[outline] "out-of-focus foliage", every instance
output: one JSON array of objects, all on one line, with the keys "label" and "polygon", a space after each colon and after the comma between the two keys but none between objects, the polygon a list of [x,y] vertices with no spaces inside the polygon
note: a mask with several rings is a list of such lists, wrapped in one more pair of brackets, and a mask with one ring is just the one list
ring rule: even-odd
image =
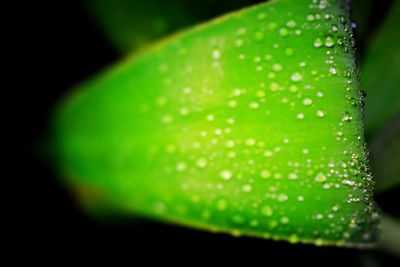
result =
[{"label": "out-of-focus foliage", "polygon": [[394,120],[390,121],[370,143],[369,146],[371,163],[371,167],[376,180],[376,188],[379,192],[390,188],[400,183],[400,112]]},{"label": "out-of-focus foliage", "polygon": [[[365,106],[364,124],[366,137],[369,142],[369,146],[372,170],[376,180],[378,191],[382,191],[390,188],[400,183],[400,77],[399,73],[400,65],[400,33],[399,29],[400,21],[400,1],[395,1],[389,8],[387,17],[384,18],[383,24],[372,32],[368,32],[368,25],[372,24],[366,22],[366,18],[371,17],[362,14],[371,14],[368,11],[371,6],[372,1],[357,1],[353,3],[354,9],[353,14],[358,25],[358,33],[361,41],[369,40],[373,41],[365,44],[364,52],[365,56],[361,61],[361,85],[367,94]],[[367,31],[369,36],[366,39]]]},{"label": "out-of-focus foliage", "polygon": [[211,0],[198,1],[178,0],[169,1],[153,0],[85,0],[88,10],[108,36],[110,41],[116,46],[118,50],[124,53],[131,52],[149,43],[174,32],[195,24],[228,12],[242,8],[251,4],[252,0],[221,0],[217,1]]},{"label": "out-of-focus foliage", "polygon": [[371,22],[370,24],[371,13],[372,15],[373,0],[352,0],[351,3],[351,19],[356,25],[356,30],[357,46],[360,45],[360,42],[364,42],[366,38],[369,34],[371,29],[370,28]]},{"label": "out-of-focus foliage", "polygon": [[395,113],[400,111],[400,35],[399,31],[400,19],[400,1],[395,1],[390,10],[388,15],[383,25],[367,48],[366,57],[361,68],[361,86],[367,93],[365,113],[364,121],[366,134],[367,138],[372,139],[384,125],[394,118]]}]

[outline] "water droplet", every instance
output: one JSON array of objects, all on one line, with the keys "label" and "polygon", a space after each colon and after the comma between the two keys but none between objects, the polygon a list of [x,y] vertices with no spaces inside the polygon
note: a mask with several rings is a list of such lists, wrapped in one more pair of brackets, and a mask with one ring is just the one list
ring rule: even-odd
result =
[{"label": "water droplet", "polygon": [[227,142],[226,140],[226,147],[229,148],[233,148],[235,144],[236,143],[232,140],[228,140]]},{"label": "water droplet", "polygon": [[219,199],[216,203],[216,208],[221,211],[222,211],[226,209],[228,204],[226,200],[224,199]]},{"label": "water droplet", "polygon": [[253,59],[254,62],[257,63],[261,62],[261,60],[262,60],[260,56],[255,56]]},{"label": "water droplet", "polygon": [[273,30],[277,27],[277,24],[273,22],[272,22],[268,24],[268,29]]},{"label": "water droplet", "polygon": [[285,54],[288,56],[292,56],[294,54],[294,50],[291,48],[286,48],[285,50]]},{"label": "water droplet", "polygon": [[234,91],[231,93],[235,96],[240,96],[242,94],[242,90],[240,88],[236,88],[232,90]]},{"label": "water droplet", "polygon": [[251,146],[255,145],[256,142],[255,139],[251,138],[247,138],[249,139],[246,139],[245,143],[247,146]]},{"label": "water droplet", "polygon": [[313,99],[308,98],[304,98],[303,100],[303,104],[307,106],[311,105],[313,103],[312,100]]},{"label": "water droplet", "polygon": [[272,208],[269,206],[263,206],[261,209],[261,213],[265,216],[269,217],[272,216],[273,212]]},{"label": "water droplet", "polygon": [[316,115],[321,118],[325,116],[325,113],[323,111],[319,110],[317,110]]},{"label": "water droplet", "polygon": [[229,151],[227,155],[228,155],[229,158],[235,158],[237,154],[235,151]]},{"label": "water droplet", "polygon": [[166,205],[162,202],[158,202],[153,205],[153,209],[156,214],[160,214],[164,212],[165,212],[166,208]]},{"label": "water droplet", "polygon": [[329,48],[334,46],[334,39],[333,41],[332,37],[327,37],[325,40],[324,44],[326,47],[330,47]]},{"label": "water droplet", "polygon": [[176,168],[177,171],[181,172],[185,170],[187,166],[186,163],[182,162],[178,162],[180,163],[177,163]]},{"label": "water droplet", "polygon": [[281,64],[277,63],[276,63],[272,65],[272,69],[275,71],[281,71],[283,68]]},{"label": "water droplet", "polygon": [[282,36],[286,36],[290,33],[289,32],[287,28],[282,28],[279,30],[279,34]]},{"label": "water droplet", "polygon": [[168,124],[172,122],[173,121],[173,117],[171,115],[167,114],[163,116],[162,117],[161,119],[164,124]]},{"label": "water droplet", "polygon": [[365,106],[365,103],[367,95],[365,91],[363,90],[360,91],[359,102],[360,106],[363,107]]},{"label": "water droplet", "polygon": [[236,108],[237,106],[237,101],[235,100],[229,100],[228,102],[228,106],[231,108]]},{"label": "water droplet", "polygon": [[223,170],[220,174],[220,176],[223,177],[221,178],[225,180],[229,180],[231,179],[233,175],[231,171],[227,170]]},{"label": "water droplet", "polygon": [[291,75],[291,80],[295,82],[301,81],[303,78],[303,76],[298,72],[296,72]]},{"label": "water droplet", "polygon": [[282,224],[288,224],[289,222],[290,221],[288,217],[285,216],[281,218],[280,221]]},{"label": "water droplet", "polygon": [[244,43],[243,39],[240,39],[240,38],[235,41],[235,46],[238,47],[242,47]]},{"label": "water droplet", "polygon": [[259,20],[263,20],[267,17],[265,13],[259,13],[257,16],[257,17]]},{"label": "water droplet", "polygon": [[245,184],[244,186],[243,184],[242,191],[247,193],[252,191],[252,186],[249,184]]},{"label": "water droplet", "polygon": [[249,107],[252,109],[258,109],[259,107],[259,103],[254,101],[252,102],[250,102]]},{"label": "water droplet", "polygon": [[210,114],[206,116],[207,121],[211,122],[214,121],[215,118],[214,115]]},{"label": "water droplet", "polygon": [[354,186],[355,182],[347,179],[343,179],[342,182],[343,184],[351,186]]},{"label": "water droplet", "polygon": [[260,173],[260,177],[264,179],[267,179],[271,177],[271,172],[268,170],[262,170]]},{"label": "water droplet", "polygon": [[289,179],[294,180],[298,178],[298,175],[295,173],[290,173],[288,176]]},{"label": "water droplet", "polygon": [[196,161],[196,165],[200,168],[202,168],[206,167],[207,164],[207,160],[204,158],[200,158]]},{"label": "water droplet", "polygon": [[352,116],[348,113],[350,112],[344,112],[342,117],[342,121],[347,122],[353,121],[352,120]]},{"label": "water droplet", "polygon": [[289,197],[285,194],[278,194],[277,199],[279,202],[283,202],[287,200],[288,198]]},{"label": "water droplet", "polygon": [[304,200],[304,196],[300,195],[297,197],[297,199],[298,201],[303,202]]},{"label": "water droplet", "polygon": [[326,175],[322,173],[318,173],[315,177],[315,181],[321,183],[326,181],[327,179]]},{"label": "water droplet", "polygon": [[299,113],[295,116],[299,119],[304,119],[304,114],[303,113]]},{"label": "water droplet", "polygon": [[158,97],[156,101],[156,105],[159,107],[164,107],[166,105],[167,101],[168,100],[164,97]]},{"label": "water droplet", "polygon": [[330,67],[329,70],[330,73],[334,75],[338,74],[337,73],[337,72],[336,68],[332,67]]},{"label": "water droplet", "polygon": [[166,64],[165,63],[161,63],[158,68],[160,72],[164,73],[168,71],[169,70],[169,66]]},{"label": "water droplet", "polygon": [[263,98],[267,95],[266,94],[264,91],[260,90],[258,91],[257,91],[256,95],[258,96],[256,97]]},{"label": "water droplet", "polygon": [[190,112],[188,108],[184,107],[182,107],[179,111],[179,113],[183,116],[187,116]]},{"label": "water droplet", "polygon": [[275,179],[281,179],[282,178],[282,174],[277,172],[276,173],[275,172],[273,176],[274,178]]},{"label": "water droplet", "polygon": [[246,219],[242,216],[238,214],[237,214],[233,216],[232,219],[234,223],[241,224],[245,223]]},{"label": "water droplet", "polygon": [[[236,237],[240,237],[242,234],[242,232],[240,230],[236,229],[235,229],[230,232],[232,236]],[[239,224],[245,223],[243,222],[235,222]]]},{"label": "water droplet", "polygon": [[314,41],[313,45],[314,43],[314,47],[318,48],[322,46],[322,44],[323,44],[321,39],[319,38],[318,38]]},{"label": "water droplet", "polygon": [[290,92],[294,93],[298,91],[298,87],[295,85],[291,85],[289,88]]},{"label": "water droplet", "polygon": [[271,229],[276,227],[278,224],[278,222],[274,220],[273,220],[269,222],[269,226]]},{"label": "water droplet", "polygon": [[219,50],[215,49],[214,51],[213,49],[212,55],[213,59],[218,60],[221,58],[221,52]]},{"label": "water droplet", "polygon": [[272,92],[274,92],[278,90],[279,89],[279,85],[277,83],[273,82],[274,83],[271,83],[269,87]]},{"label": "water droplet", "polygon": [[287,27],[292,28],[296,26],[296,22],[292,20],[291,20],[286,23]]},{"label": "water droplet", "polygon": [[288,240],[290,243],[295,244],[299,241],[299,239],[297,235],[291,235]]},{"label": "water droplet", "polygon": [[263,155],[265,155],[263,156],[268,158],[273,156],[273,152],[269,150],[265,150],[267,151],[264,151]]},{"label": "water droplet", "polygon": [[312,21],[316,20],[315,19],[315,16],[311,14],[309,14],[308,16],[307,14],[306,20],[311,22]]}]

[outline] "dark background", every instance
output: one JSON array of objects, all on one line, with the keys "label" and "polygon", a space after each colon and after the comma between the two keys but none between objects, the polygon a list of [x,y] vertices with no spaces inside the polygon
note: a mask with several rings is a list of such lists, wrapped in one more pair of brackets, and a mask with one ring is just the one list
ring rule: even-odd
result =
[{"label": "dark background", "polygon": [[[131,266],[143,261],[164,264],[185,263],[189,265],[196,263],[209,264],[213,263],[251,265],[272,265],[292,263],[300,265],[338,266],[342,265],[361,266],[394,266],[396,258],[378,251],[364,251],[335,248],[319,248],[308,245],[292,245],[287,243],[244,237],[236,238],[222,234],[212,234],[181,227],[146,221],[118,221],[107,224],[98,223],[85,215],[64,188],[60,185],[41,148],[49,129],[49,118],[56,101],[77,83],[86,79],[116,60],[120,57],[95,24],[78,0],[33,3],[15,2],[3,8],[3,41],[6,45],[4,52],[6,71],[2,79],[4,108],[3,116],[7,123],[3,132],[10,135],[5,138],[7,159],[12,163],[7,163],[4,180],[12,182],[10,186],[3,184],[4,206],[11,211],[5,219],[12,227],[3,229],[13,236],[6,245],[14,251],[31,251],[30,257],[42,259],[57,255],[61,259],[84,255],[93,261],[101,261],[106,258],[128,259]],[[378,204],[390,213],[398,215],[399,189],[377,196]],[[373,18],[369,26],[372,33],[384,16],[390,2],[380,3],[375,0]],[[368,34],[359,40],[358,56],[361,60]],[[18,258],[29,257],[20,252]]]}]

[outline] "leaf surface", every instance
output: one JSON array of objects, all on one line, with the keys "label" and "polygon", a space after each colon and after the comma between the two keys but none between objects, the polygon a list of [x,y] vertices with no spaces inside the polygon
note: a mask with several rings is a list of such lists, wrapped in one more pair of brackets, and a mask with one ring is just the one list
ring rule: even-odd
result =
[{"label": "leaf surface", "polygon": [[78,87],[61,106],[55,119],[55,144],[60,171],[68,183],[73,185],[86,201],[87,206],[98,209],[101,203],[127,214],[134,214],[212,231],[228,232],[234,235],[246,235],[323,245],[367,246],[375,242],[378,216],[372,198],[373,181],[367,167],[359,102],[359,95],[347,7],[339,1],[280,0],[242,10],[204,24],[157,44],[146,52],[126,60]]}]

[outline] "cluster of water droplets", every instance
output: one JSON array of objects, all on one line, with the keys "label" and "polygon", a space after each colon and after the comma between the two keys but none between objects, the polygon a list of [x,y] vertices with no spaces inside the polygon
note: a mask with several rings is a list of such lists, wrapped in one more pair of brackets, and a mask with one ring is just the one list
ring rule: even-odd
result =
[{"label": "cluster of water droplets", "polygon": [[[344,17],[333,12],[329,1],[319,0],[310,0],[309,13],[303,17],[288,16],[286,23],[269,22],[267,12],[257,13],[256,20],[264,26],[256,30],[241,26],[235,30],[230,44],[215,42],[209,52],[210,72],[214,71],[220,75],[224,75],[223,68],[226,56],[224,52],[225,46],[237,51],[237,63],[251,61],[254,67],[253,71],[262,75],[263,79],[254,87],[238,86],[224,89],[223,95],[228,95],[218,99],[226,113],[208,109],[200,104],[214,97],[218,98],[219,93],[206,82],[201,85],[186,85],[179,88],[179,101],[183,105],[176,110],[168,109],[169,95],[159,95],[154,104],[155,108],[167,111],[159,118],[161,123],[177,132],[181,129],[175,125],[175,120],[188,122],[184,118],[196,120],[200,123],[194,127],[182,127],[182,140],[178,140],[178,144],[168,143],[163,149],[169,155],[167,160],[174,161],[172,167],[166,169],[166,175],[177,175],[182,182],[181,189],[188,192],[188,197],[193,205],[198,204],[197,214],[204,221],[222,221],[234,229],[231,234],[240,235],[242,229],[252,228],[254,232],[264,232],[264,237],[285,236],[289,229],[293,234],[286,236],[290,242],[297,243],[304,235],[314,240],[319,246],[330,240],[338,240],[338,244],[349,242],[368,242],[376,237],[365,231],[370,225],[375,225],[378,217],[372,199],[372,180],[364,154],[362,128],[358,126],[360,119],[355,107],[363,106],[365,95],[357,95],[357,74],[353,64],[344,64],[339,55],[348,54],[350,59],[354,48],[351,25]],[[265,117],[272,116],[268,104],[277,99],[282,108],[293,111],[291,123],[307,123],[332,118],[337,122],[331,126],[332,145],[344,148],[338,160],[328,155],[320,159],[314,159],[316,147],[303,146],[296,153],[289,149],[291,141],[290,136],[282,136],[280,143],[271,143],[267,137],[238,135],[237,125],[247,123],[234,116],[238,110],[244,109],[254,112],[261,112]],[[291,38],[303,38],[309,30],[322,34],[309,40],[308,45],[325,56],[324,63],[316,68],[310,58],[296,58],[302,48],[284,46],[284,40]],[[318,88],[317,81],[335,79],[341,83],[346,93],[341,107],[328,107],[324,101],[336,88]],[[306,192],[324,189],[327,196],[345,195],[345,202],[338,201],[313,213],[296,214],[296,210],[307,211],[306,206],[326,202],[318,196]],[[272,32],[283,41],[274,43],[262,53],[251,55],[246,47],[255,44],[265,45]],[[159,215],[169,211],[167,202],[155,201],[154,212]],[[282,55],[296,62],[295,66],[286,65],[278,60]],[[308,220],[315,221],[315,229],[311,232],[301,223]],[[159,73],[169,74],[168,64],[163,63],[159,65]],[[359,204],[363,207],[362,212],[354,213],[350,207]],[[302,155],[298,161],[295,156],[290,161],[281,154],[292,155]],[[163,83],[169,87],[174,82],[167,77]],[[242,200],[245,195],[247,200],[244,204],[235,200],[236,196]],[[281,158],[285,159],[283,168],[277,163]],[[328,151],[329,148],[322,146],[319,151]],[[188,210],[180,207],[179,212],[183,213]],[[199,181],[193,181],[187,177],[195,177]],[[189,67],[185,71],[189,73],[193,70]],[[335,112],[336,108],[342,109],[340,113]],[[198,125],[207,125],[199,130]],[[212,179],[201,178],[211,175]],[[181,158],[180,153],[189,156]],[[186,136],[196,136],[192,140]],[[225,191],[231,195],[220,194]]]}]

